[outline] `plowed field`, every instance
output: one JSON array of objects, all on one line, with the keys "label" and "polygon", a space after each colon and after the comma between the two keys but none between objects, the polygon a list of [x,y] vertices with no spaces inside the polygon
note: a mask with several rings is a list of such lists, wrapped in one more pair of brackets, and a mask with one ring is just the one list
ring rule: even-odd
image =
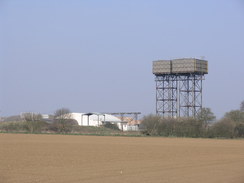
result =
[{"label": "plowed field", "polygon": [[141,183],[145,182],[152,183],[216,183],[244,183],[244,140],[223,140],[205,139],[171,138],[115,137],[52,135],[36,135],[14,134],[0,134],[0,183],[33,183],[37,182],[44,183],[118,183],[122,182]]}]

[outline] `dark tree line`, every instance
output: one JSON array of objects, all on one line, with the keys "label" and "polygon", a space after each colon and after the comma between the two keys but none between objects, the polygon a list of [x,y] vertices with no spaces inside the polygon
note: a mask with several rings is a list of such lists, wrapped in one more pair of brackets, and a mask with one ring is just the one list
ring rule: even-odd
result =
[{"label": "dark tree line", "polygon": [[[19,116],[14,116],[6,118],[4,122],[0,124],[0,131],[7,132],[19,132],[40,133],[79,133],[85,131],[83,130],[87,131],[87,129],[81,129],[84,127],[79,126],[77,121],[73,119],[72,118],[72,114],[70,110],[66,108],[61,108],[56,110],[53,114],[54,115],[49,115],[49,119],[44,119],[41,114],[37,113],[30,112],[26,113],[23,113]],[[118,131],[119,131],[118,126],[110,123],[106,123],[106,124],[101,127],[104,127],[106,132],[107,129]],[[91,128],[90,130],[92,133],[96,130]],[[88,133],[90,133],[89,130],[88,128]],[[100,131],[102,132],[102,128]]]},{"label": "dark tree line", "polygon": [[216,138],[214,137],[221,138],[244,138],[244,101],[240,105],[240,110],[233,110],[225,114],[223,118],[217,121],[215,116],[212,111],[208,108],[203,108],[200,114],[195,118],[164,118],[160,116],[152,115],[145,116],[142,121],[142,131],[144,134],[156,136],[166,136],[189,137],[201,137]]},{"label": "dark tree line", "polygon": [[71,113],[69,109],[65,108],[61,108],[61,109],[56,110],[52,116],[48,120],[44,119],[43,119],[41,114],[37,113],[30,112],[24,113],[23,112],[21,116],[14,116],[6,119],[6,122],[10,122],[8,124],[4,125],[2,125],[3,130],[8,131],[26,131],[30,133],[50,132],[65,133],[71,132],[72,131],[74,126],[78,126],[78,124],[75,120],[71,119]]}]

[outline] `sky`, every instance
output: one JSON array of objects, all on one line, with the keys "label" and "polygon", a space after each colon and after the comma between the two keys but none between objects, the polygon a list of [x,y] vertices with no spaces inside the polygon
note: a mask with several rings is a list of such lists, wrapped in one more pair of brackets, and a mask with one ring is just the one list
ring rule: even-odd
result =
[{"label": "sky", "polygon": [[203,106],[210,108],[219,119],[227,112],[239,108],[240,104],[244,99],[244,0],[183,0],[102,0],[49,0],[0,0],[0,116],[16,115],[22,112],[37,112],[45,114],[51,114],[61,107],[69,108],[73,112],[142,112],[141,117],[148,114],[155,113],[156,93],[154,77],[152,73],[152,61],[161,59],[192,58],[205,58],[209,63],[209,72],[203,83]]}]

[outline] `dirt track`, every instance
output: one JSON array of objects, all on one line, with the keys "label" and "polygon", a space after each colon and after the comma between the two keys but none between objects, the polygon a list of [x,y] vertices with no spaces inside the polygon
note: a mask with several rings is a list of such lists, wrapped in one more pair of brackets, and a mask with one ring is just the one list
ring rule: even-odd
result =
[{"label": "dirt track", "polygon": [[45,183],[65,183],[69,182],[76,183],[95,183],[99,182],[110,183],[124,182],[139,183],[145,182],[170,183],[197,183],[201,182],[208,183],[244,183],[244,140],[224,140],[202,139],[164,138],[105,137],[85,136],[38,135],[10,134],[0,134],[0,183],[32,183],[36,182]]}]

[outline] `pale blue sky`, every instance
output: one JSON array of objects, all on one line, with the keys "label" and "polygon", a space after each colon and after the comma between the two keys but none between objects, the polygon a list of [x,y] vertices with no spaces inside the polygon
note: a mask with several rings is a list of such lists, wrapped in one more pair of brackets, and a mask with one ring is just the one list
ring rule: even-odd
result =
[{"label": "pale blue sky", "polygon": [[151,72],[153,60],[162,59],[171,59],[185,57],[194,57],[199,58],[203,55],[209,62],[209,72],[204,83],[204,107],[210,107],[215,114],[220,118],[229,110],[239,108],[239,104],[244,98],[244,0],[153,0],[91,0],[87,1],[83,0],[0,0],[0,79],[1,83],[0,90],[0,115],[6,116],[29,111],[44,113],[52,113],[60,107],[66,107],[75,112],[88,112],[92,111],[105,112],[140,111],[144,115],[155,112],[155,86],[154,77]]}]

